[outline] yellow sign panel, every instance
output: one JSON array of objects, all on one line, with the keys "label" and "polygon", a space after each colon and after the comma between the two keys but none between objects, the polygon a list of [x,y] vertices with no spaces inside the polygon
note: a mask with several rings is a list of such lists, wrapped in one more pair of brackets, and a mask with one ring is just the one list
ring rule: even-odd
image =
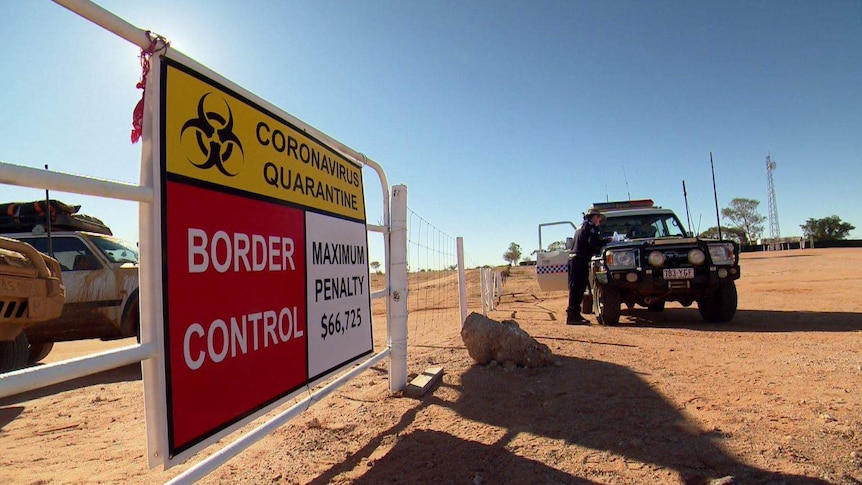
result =
[{"label": "yellow sign panel", "polygon": [[181,66],[168,62],[166,72],[166,105],[164,125],[167,173],[186,177],[364,221],[365,213],[361,168],[298,129],[279,120],[262,109]]}]

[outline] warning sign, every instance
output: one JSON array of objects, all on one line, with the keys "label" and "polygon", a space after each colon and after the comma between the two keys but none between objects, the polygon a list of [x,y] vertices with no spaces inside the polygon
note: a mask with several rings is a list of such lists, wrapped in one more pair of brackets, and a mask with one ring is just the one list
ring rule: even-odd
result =
[{"label": "warning sign", "polygon": [[163,278],[166,417],[169,459],[187,454],[219,438],[308,383],[333,372],[373,351],[362,168],[237,92],[174,61],[161,60],[161,226],[163,246]]},{"label": "warning sign", "polygon": [[167,172],[174,174],[293,203],[362,221],[365,216],[361,168],[306,134],[262,109],[182,66],[169,63],[166,80],[168,88],[165,98],[168,109],[166,121]]}]

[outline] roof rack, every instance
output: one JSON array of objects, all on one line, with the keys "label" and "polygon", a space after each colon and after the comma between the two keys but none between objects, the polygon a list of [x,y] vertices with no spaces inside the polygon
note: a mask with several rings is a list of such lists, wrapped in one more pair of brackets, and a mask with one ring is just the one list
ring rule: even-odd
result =
[{"label": "roof rack", "polygon": [[[65,204],[55,200],[50,200],[48,204],[46,201],[18,202],[0,204],[0,233],[33,232],[42,232],[48,223],[49,213],[51,228],[57,230],[65,230],[84,231],[112,235],[112,231],[98,218],[82,214],[76,214],[80,207]],[[43,227],[37,229],[38,225]]]}]

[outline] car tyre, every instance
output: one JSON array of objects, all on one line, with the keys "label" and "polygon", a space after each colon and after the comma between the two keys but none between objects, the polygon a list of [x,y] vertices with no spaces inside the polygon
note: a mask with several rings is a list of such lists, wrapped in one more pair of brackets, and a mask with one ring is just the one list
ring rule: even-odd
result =
[{"label": "car tyre", "polygon": [[698,308],[700,313],[704,320],[710,323],[724,323],[730,321],[735,314],[737,309],[738,297],[735,283],[731,281],[730,283],[721,285],[710,295],[704,299],[698,300]]},{"label": "car tyre", "polygon": [[26,367],[28,362],[29,350],[29,344],[25,333],[21,332],[13,341],[7,342],[0,342],[0,372],[9,372]]},{"label": "car tyre", "polygon": [[129,299],[123,312],[121,328],[122,337],[128,337],[135,336],[139,344],[141,342],[140,329],[140,302],[137,289]]},{"label": "car tyre", "polygon": [[664,311],[665,307],[665,301],[657,301],[659,302],[654,302],[649,304],[647,309],[651,312],[660,312]]},{"label": "car tyre", "polygon": [[28,364],[32,365],[42,360],[49,355],[54,345],[54,342],[39,342],[35,343],[29,343],[28,360]]},{"label": "car tyre", "polygon": [[591,283],[594,305],[594,312],[600,325],[613,326],[619,324],[621,299],[618,289],[598,284],[594,278]]}]

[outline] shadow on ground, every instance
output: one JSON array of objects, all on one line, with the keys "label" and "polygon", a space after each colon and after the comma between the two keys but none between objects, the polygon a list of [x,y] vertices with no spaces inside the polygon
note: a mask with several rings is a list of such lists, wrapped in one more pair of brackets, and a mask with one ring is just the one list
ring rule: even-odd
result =
[{"label": "shadow on ground", "polygon": [[[505,442],[489,445],[456,437],[444,432],[428,430],[417,430],[400,437],[397,445],[383,458],[373,463],[373,467],[361,477],[351,482],[355,484],[373,484],[398,482],[413,483],[486,483],[591,484],[596,482],[575,477],[538,461],[520,456],[505,449]],[[414,457],[408,461],[400,458],[404,456]]]},{"label": "shadow on ground", "polygon": [[862,330],[862,314],[846,312],[814,312],[792,311],[738,310],[732,321],[722,324],[711,324],[704,322],[697,309],[693,308],[669,308],[661,312],[651,312],[646,309],[636,308],[629,310],[623,309],[621,313],[620,326],[667,328],[684,328],[693,330],[747,332],[853,332]]},{"label": "shadow on ground", "polygon": [[[628,368],[594,360],[564,357],[559,367],[507,370],[499,366],[471,366],[461,377],[457,401],[451,402],[428,395],[395,426],[374,439],[364,448],[319,477],[314,483],[326,483],[341,473],[357,468],[386,437],[398,436],[397,443],[385,456],[375,461],[356,483],[428,482],[445,483],[584,483],[605,482],[610,479],[658,481],[677,474],[685,483],[707,483],[712,479],[733,476],[737,483],[762,483],[809,484],[826,483],[815,478],[786,475],[756,468],[741,462],[724,452],[721,441],[726,438],[719,429],[703,430],[691,422],[646,382]],[[443,406],[453,409],[467,424],[471,421],[481,422],[504,430],[504,436],[492,445],[432,429],[407,430],[424,407]],[[533,435],[545,440],[538,454],[532,451]],[[559,448],[549,447],[547,439],[559,442]]]},{"label": "shadow on ground", "polygon": [[11,406],[7,407],[0,408],[0,431],[7,425],[12,422],[23,412],[25,408],[20,406]]}]

